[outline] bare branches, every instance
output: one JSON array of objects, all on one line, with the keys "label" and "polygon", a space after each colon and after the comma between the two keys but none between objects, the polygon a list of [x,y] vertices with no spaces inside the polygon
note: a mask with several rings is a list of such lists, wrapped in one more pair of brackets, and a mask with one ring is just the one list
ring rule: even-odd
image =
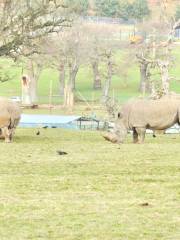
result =
[{"label": "bare branches", "polygon": [[[41,0],[36,1],[34,0],[7,0],[2,4],[0,6],[0,57],[5,55],[11,57],[15,55],[23,53],[24,48],[34,48],[36,45],[36,41],[46,35],[52,33],[56,33],[62,30],[63,27],[67,27],[71,26],[71,20],[66,14],[65,7],[61,1]],[[33,52],[31,49],[29,53]]]},{"label": "bare branches", "polygon": [[171,30],[170,31],[168,35],[167,44],[171,44],[173,41],[175,33],[176,28],[180,26],[180,19],[174,23]]},{"label": "bare branches", "polygon": [[144,63],[145,64],[146,63],[147,64],[154,63],[154,60],[153,60],[149,58],[144,57],[144,54],[142,53],[140,54],[136,54],[136,56],[139,62],[143,64]]}]

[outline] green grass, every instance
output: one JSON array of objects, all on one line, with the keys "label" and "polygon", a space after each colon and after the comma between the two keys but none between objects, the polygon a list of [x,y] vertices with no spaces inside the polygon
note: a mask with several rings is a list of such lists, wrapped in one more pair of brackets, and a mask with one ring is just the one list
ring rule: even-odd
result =
[{"label": "green grass", "polygon": [[[119,73],[118,75],[113,76],[111,90],[110,95],[113,96],[123,102],[132,97],[140,95],[138,91],[139,80],[140,78],[138,65],[132,62],[129,62],[130,67],[129,67],[127,75],[127,79],[124,79],[123,74]],[[5,96],[21,96],[21,86],[20,81],[22,74],[22,69],[26,74],[25,68],[15,66],[14,63],[7,59],[0,59],[1,72],[5,72],[9,74],[12,78],[12,80],[8,82],[0,83],[0,95]],[[93,87],[93,77],[91,68],[87,66],[81,66],[79,71],[77,75],[76,86],[76,98],[81,100],[86,99],[90,101],[95,100],[99,101],[103,91],[94,91],[92,85]],[[39,80],[38,85],[39,103],[48,103],[49,90],[50,80],[53,79],[53,103],[62,103],[62,99],[58,98],[58,72],[54,69],[45,69],[42,73]],[[177,79],[175,80],[171,80],[170,86],[172,91],[180,92],[180,81],[179,83],[180,70],[179,66],[180,62],[180,47],[176,46],[173,50],[173,55],[175,59],[174,64],[171,69],[171,75]],[[122,50],[117,53],[116,59],[119,64],[124,53]],[[105,65],[100,68],[104,69]],[[157,79],[160,76],[156,76]],[[122,72],[124,72],[123,68]]]},{"label": "green grass", "polygon": [[[180,192],[180,166],[179,162],[180,156],[180,135],[171,135],[159,136],[154,140],[151,135],[146,138],[145,144],[139,145],[132,144],[129,136],[125,144],[119,147],[103,140],[100,132],[85,132],[56,129],[41,130],[41,136],[36,136],[36,129],[18,129],[13,144],[0,143],[0,187],[1,191],[0,198],[0,239],[4,240],[31,239],[36,240],[40,239],[87,240],[97,239],[114,240],[180,240],[180,210],[179,206]],[[55,152],[63,149],[69,155],[60,156]],[[148,206],[141,205],[148,202]]]},{"label": "green grass", "polygon": [[[136,66],[132,66],[132,68],[129,72],[128,77],[128,81],[126,82],[121,75],[113,76],[112,83],[111,91],[111,95],[114,94],[116,98],[120,98],[123,102],[132,96],[136,96],[140,94],[137,92],[138,86],[137,82],[139,78],[138,69]],[[5,82],[0,82],[0,96],[21,96],[21,84],[22,68],[14,65],[11,61],[3,58],[0,62],[2,69],[1,71],[9,74],[12,78],[12,80]],[[102,94],[102,90],[93,90],[93,77],[92,72],[90,68],[86,66],[82,66],[79,71],[77,76],[76,85],[76,98],[82,100],[86,99],[89,101],[98,101]],[[53,79],[53,96],[54,94],[53,101],[55,103],[60,103],[63,101],[58,96],[57,98],[59,86],[58,79],[58,72],[54,69],[45,69],[40,76],[38,84],[38,88],[39,100],[40,103],[49,103],[49,92],[50,80]],[[103,79],[102,82],[103,85]]]}]

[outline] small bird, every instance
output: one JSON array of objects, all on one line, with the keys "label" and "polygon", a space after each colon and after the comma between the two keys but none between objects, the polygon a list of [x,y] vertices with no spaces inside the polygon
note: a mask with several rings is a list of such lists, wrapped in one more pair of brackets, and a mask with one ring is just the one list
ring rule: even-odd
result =
[{"label": "small bird", "polygon": [[36,135],[40,135],[40,132],[39,129],[36,133]]},{"label": "small bird", "polygon": [[49,126],[44,126],[41,128],[47,129],[48,127]]},{"label": "small bird", "polygon": [[64,155],[69,154],[67,152],[59,150],[57,150],[57,153],[60,155]]},{"label": "small bird", "polygon": [[140,206],[149,206],[149,203],[147,202],[143,203],[141,203]]}]

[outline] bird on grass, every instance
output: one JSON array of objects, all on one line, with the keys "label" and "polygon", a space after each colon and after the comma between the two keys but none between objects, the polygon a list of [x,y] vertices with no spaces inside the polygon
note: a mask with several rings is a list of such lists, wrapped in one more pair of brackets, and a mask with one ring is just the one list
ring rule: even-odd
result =
[{"label": "bird on grass", "polygon": [[68,153],[64,151],[58,150],[57,149],[57,154],[60,155],[67,155]]},{"label": "bird on grass", "polygon": [[142,203],[139,205],[145,207],[151,205],[147,202],[143,203]]}]

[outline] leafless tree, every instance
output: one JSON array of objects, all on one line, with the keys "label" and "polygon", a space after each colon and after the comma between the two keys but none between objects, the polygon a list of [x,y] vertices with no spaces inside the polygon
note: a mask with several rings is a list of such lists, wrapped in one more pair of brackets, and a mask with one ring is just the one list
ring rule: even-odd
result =
[{"label": "leafless tree", "polygon": [[60,32],[65,27],[71,26],[71,20],[68,14],[68,9],[61,0],[3,0],[0,4],[0,56],[12,58],[16,61],[21,61],[22,57],[24,62],[28,62],[27,67],[27,72],[30,84],[31,100],[32,103],[37,101],[37,80],[39,76],[42,64],[40,62],[36,61],[34,55],[39,54],[39,46],[43,38],[48,35],[54,35]]},{"label": "leafless tree", "polygon": [[59,92],[61,96],[64,96],[65,105],[69,105],[65,102],[69,102],[69,98],[71,98],[70,105],[72,105],[74,91],[76,88],[76,79],[80,66],[87,63],[87,50],[88,52],[87,43],[88,39],[86,33],[86,29],[83,24],[83,23],[76,20],[72,26],[72,27],[68,29],[64,29],[61,33],[56,36],[46,38],[43,43],[41,47],[41,51],[43,54],[43,58],[46,58],[49,63],[49,66],[55,68],[59,73]]},{"label": "leafless tree", "polygon": [[94,41],[94,46],[92,50],[94,53],[90,58],[91,63],[93,72],[93,88],[94,90],[101,89],[102,86],[100,72],[99,68],[100,62],[100,58],[98,52],[98,48],[95,42]]},{"label": "leafless tree", "polygon": [[[172,50],[174,41],[175,29],[180,25],[180,21],[176,22],[172,22],[167,24],[167,22],[162,22],[158,24],[151,23],[151,33],[146,41],[141,44],[135,46],[136,56],[139,63],[140,69],[140,75],[141,77],[139,90],[144,93],[151,89],[151,92],[156,95],[156,91],[162,94],[169,94],[169,88],[171,76],[170,77],[169,70],[173,63]],[[153,75],[155,71],[160,76],[161,82],[157,89],[155,90],[155,85],[157,85],[153,80]],[[147,27],[147,22],[146,25]]]},{"label": "leafless tree", "polygon": [[31,103],[34,104],[38,102],[38,82],[40,75],[42,71],[45,66],[44,64],[43,66],[43,60],[42,62],[40,58],[39,60],[39,56],[33,56],[27,60],[27,66],[26,64],[27,73],[30,79],[30,91]]},{"label": "leafless tree", "polygon": [[36,47],[39,39],[48,34],[57,32],[62,29],[62,27],[70,25],[70,21],[66,14],[66,8],[62,1],[58,0],[5,0],[1,1],[0,8],[0,56],[6,56],[11,57],[15,59],[21,54],[28,56],[37,51]]},{"label": "leafless tree", "polygon": [[85,26],[81,23],[77,22],[79,23],[74,24],[70,30],[65,32],[63,36],[58,36],[60,37],[55,40],[60,42],[56,44],[58,56],[56,57],[59,59],[60,65],[60,77],[62,85],[62,88],[64,84],[65,85],[62,80],[64,79],[65,81],[65,75],[67,76],[68,80],[66,84],[72,89],[73,90],[77,89],[76,88],[76,77],[79,70],[80,66],[85,64],[87,63],[88,39],[85,32],[86,32]]}]

